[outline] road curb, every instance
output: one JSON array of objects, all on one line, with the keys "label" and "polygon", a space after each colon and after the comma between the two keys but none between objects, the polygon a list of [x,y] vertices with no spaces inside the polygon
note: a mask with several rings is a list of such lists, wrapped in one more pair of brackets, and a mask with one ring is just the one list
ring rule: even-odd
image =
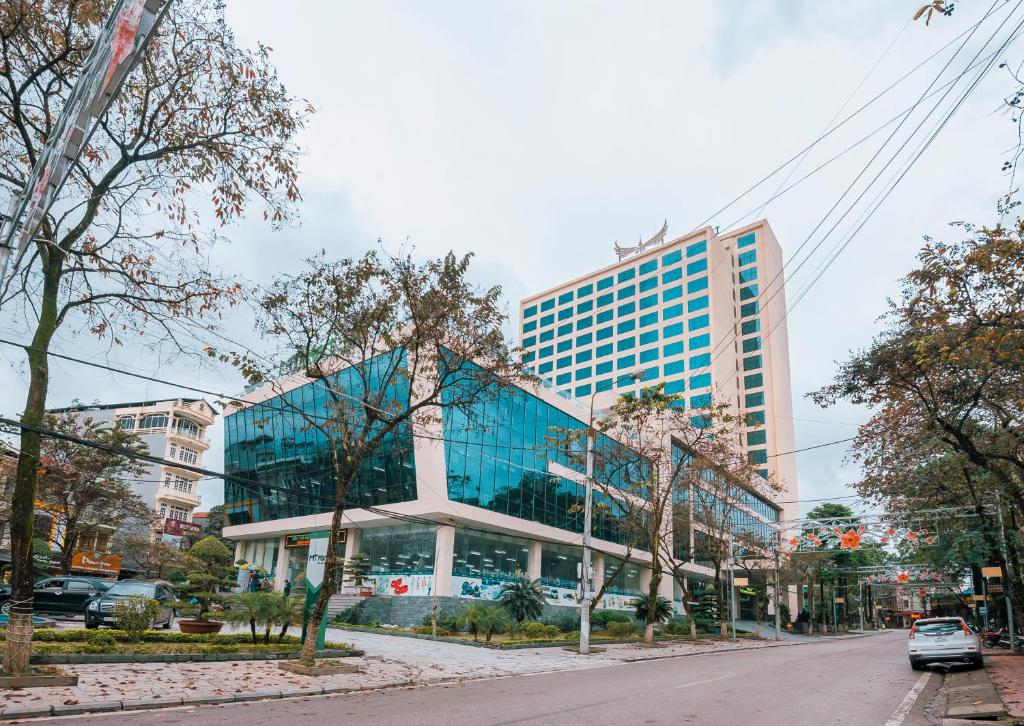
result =
[{"label": "road curb", "polygon": [[943,684],[946,697],[945,719],[994,720],[1004,716],[1006,712],[1001,698],[986,669],[982,668],[977,670],[948,672]]}]

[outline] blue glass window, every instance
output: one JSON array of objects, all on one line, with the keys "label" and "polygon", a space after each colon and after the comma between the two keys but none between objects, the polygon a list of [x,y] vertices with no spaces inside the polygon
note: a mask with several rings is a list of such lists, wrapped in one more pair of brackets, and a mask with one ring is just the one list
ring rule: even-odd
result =
[{"label": "blue glass window", "polygon": [[635,301],[623,304],[618,307],[618,313],[619,317],[634,314],[636,307]]},{"label": "blue glass window", "polygon": [[658,298],[657,294],[654,294],[641,298],[639,302],[641,311],[654,306],[658,304]]},{"label": "blue glass window", "polygon": [[654,342],[658,341],[658,330],[654,329],[640,334],[639,339],[639,344],[642,346]]},{"label": "blue glass window", "polygon": [[632,319],[618,323],[617,328],[617,332],[620,334],[633,331],[636,327],[636,321]]},{"label": "blue glass window", "polygon": [[631,268],[620,271],[618,274],[618,282],[621,283],[630,280],[634,279],[636,272],[635,268]]},{"label": "blue glass window", "polygon": [[758,295],[758,285],[754,284],[741,288],[739,292],[740,294],[740,300],[748,300],[756,298]]},{"label": "blue glass window", "polygon": [[662,283],[667,284],[682,279],[682,269],[677,267],[662,273]]},{"label": "blue glass window", "polygon": [[573,329],[573,323],[569,322],[558,327],[558,333],[557,333],[559,337],[567,335],[572,333]]},{"label": "blue glass window", "polygon": [[522,357],[522,361],[524,364],[532,362],[535,358],[535,352],[526,352]]},{"label": "blue glass window", "polygon": [[613,352],[614,347],[612,343],[609,343],[604,345],[598,346],[595,351],[595,355],[600,358],[609,355]]},{"label": "blue glass window", "polygon": [[706,333],[700,335],[691,337],[689,341],[689,349],[692,351],[710,345],[710,335]]},{"label": "blue glass window", "polygon": [[612,371],[613,365],[611,361],[605,361],[607,362],[598,363],[595,368],[597,374],[604,374],[608,373]]},{"label": "blue glass window", "polygon": [[553,297],[541,303],[540,309],[542,312],[550,310],[555,307],[555,301]]},{"label": "blue glass window", "polygon": [[537,312],[537,305],[532,305],[525,308],[524,307],[523,316],[525,318],[533,317]]},{"label": "blue glass window", "polygon": [[666,267],[681,261],[682,257],[682,250],[676,250],[672,252],[667,254],[662,257],[662,267]]},{"label": "blue glass window", "polygon": [[523,347],[529,347],[533,346],[536,342],[536,336],[524,337],[522,343]]},{"label": "blue glass window", "polygon": [[706,257],[697,261],[687,264],[686,269],[688,276],[696,274],[700,272],[706,271],[708,266]]},{"label": "blue glass window", "polygon": [[658,265],[657,259],[655,258],[643,263],[639,267],[639,274],[642,275],[646,274],[657,269]]},{"label": "blue glass window", "polygon": [[609,310],[602,311],[597,314],[596,319],[597,324],[602,324],[608,322],[612,320],[614,316],[614,310],[609,309]]},{"label": "blue glass window", "polygon": [[759,302],[755,300],[755,301],[748,303],[742,305],[740,309],[741,313],[741,317],[746,317],[755,315],[760,311]]},{"label": "blue glass window", "polygon": [[643,370],[641,380],[646,382],[657,378],[659,370],[658,366],[654,366]]},{"label": "blue glass window", "polygon": [[751,411],[746,414],[747,421],[747,425],[765,425],[765,413],[762,409],[761,411]]},{"label": "blue glass window", "polygon": [[598,296],[597,301],[598,307],[603,307],[610,304],[614,302],[614,293],[607,293],[606,294]]},{"label": "blue glass window", "polygon": [[758,373],[745,376],[744,379],[744,389],[763,387],[763,374]]},{"label": "blue glass window", "polygon": [[742,349],[744,353],[750,353],[761,349],[761,339],[759,335],[754,337],[745,339],[742,342]]},{"label": "blue glass window", "polygon": [[707,250],[707,242],[704,240],[687,246],[686,251],[687,257],[693,257],[706,252]]},{"label": "blue glass window", "polygon": [[645,327],[649,325],[654,324],[658,322],[658,311],[653,312],[641,315],[639,319],[639,323],[640,327]]},{"label": "blue glass window", "polygon": [[685,381],[681,380],[674,381],[670,381],[665,384],[664,389],[665,393],[670,394],[678,394],[685,391]]},{"label": "blue glass window", "polygon": [[757,393],[745,394],[745,407],[754,407],[763,406],[765,402],[764,392],[755,392]]},{"label": "blue glass window", "polygon": [[745,371],[757,370],[762,367],[762,357],[758,355],[748,357],[743,359],[743,367]]},{"label": "blue glass window", "polygon": [[532,331],[536,329],[537,325],[537,321],[530,321],[523,324],[523,333],[527,333]]},{"label": "blue glass window", "polygon": [[664,327],[663,336],[666,339],[684,334],[684,326],[682,322]]},{"label": "blue glass window", "polygon": [[554,331],[549,329],[541,332],[539,338],[540,342],[546,342],[552,340],[554,337]]},{"label": "blue glass window", "polygon": [[741,335],[748,335],[760,331],[760,319],[754,319],[741,322]]},{"label": "blue glass window", "polygon": [[710,406],[712,402],[712,396],[708,393],[698,395],[690,397],[690,404],[691,408],[705,408]]},{"label": "blue glass window", "polygon": [[737,243],[738,248],[746,247],[755,244],[755,233],[749,233],[738,238]]},{"label": "blue glass window", "polygon": [[588,345],[592,343],[592,333],[588,333],[583,335],[577,336],[576,340],[576,344],[578,347]]},{"label": "blue glass window", "polygon": [[572,374],[568,372],[557,375],[556,380],[556,385],[564,385],[570,383],[572,379]]},{"label": "blue glass window", "polygon": [[597,281],[597,290],[600,291],[608,288],[613,286],[614,282],[614,277],[610,276]]},{"label": "blue glass window", "polygon": [[651,348],[653,349],[644,350],[639,353],[639,361],[641,364],[650,362],[658,359],[658,352],[657,348]]},{"label": "blue glass window", "polygon": [[585,384],[576,387],[575,392],[575,397],[582,397],[591,395],[591,388],[590,384]]},{"label": "blue glass window", "polygon": [[612,379],[604,379],[596,383],[596,391],[599,392],[610,391],[612,388]]},{"label": "blue glass window", "polygon": [[637,340],[633,337],[619,339],[616,344],[616,349],[620,352],[634,348]]},{"label": "blue glass window", "polygon": [[552,371],[553,365],[551,361],[546,362],[542,363],[538,366],[538,374],[544,374],[548,373]]},{"label": "blue glass window", "polygon": [[668,320],[676,317],[680,317],[683,313],[683,305],[681,304],[672,305],[665,308],[663,312],[663,319]]},{"label": "blue glass window", "polygon": [[634,296],[636,291],[635,285],[628,285],[621,288],[617,291],[617,299],[620,300]]},{"label": "blue glass window", "polygon": [[766,445],[766,432],[762,429],[757,431],[752,431],[747,433],[747,445]]},{"label": "blue glass window", "polygon": [[609,327],[598,329],[596,334],[596,338],[598,341],[607,339],[613,335],[613,329],[610,325]]},{"label": "blue glass window", "polygon": [[554,324],[554,314],[548,314],[540,318],[540,323],[541,327],[545,327]]},{"label": "blue glass window", "polygon": [[739,270],[738,275],[738,280],[741,285],[756,280],[758,276],[758,272],[756,267],[750,268]]},{"label": "blue glass window", "polygon": [[574,294],[572,290],[559,295],[558,300],[558,305],[562,305],[569,302],[573,301]]},{"label": "blue glass window", "polygon": [[704,374],[694,375],[690,377],[690,390],[711,387],[711,373],[705,373]]},{"label": "blue glass window", "polygon": [[763,448],[758,450],[753,450],[748,452],[748,462],[752,464],[763,464],[767,463],[767,452]]},{"label": "blue glass window", "polygon": [[708,306],[709,299],[707,295],[703,295],[689,300],[687,304],[687,311],[692,312],[707,308]]},{"label": "blue glass window", "polygon": [[691,332],[705,328],[709,326],[709,315],[705,314],[690,319],[688,322],[688,330]]},{"label": "blue glass window", "polygon": [[665,345],[663,350],[664,356],[668,357],[678,355],[684,353],[684,346],[682,340]]},{"label": "blue glass window", "polygon": [[575,374],[576,381],[585,380],[591,377],[592,372],[592,368],[589,366],[585,366],[578,369]]},{"label": "blue glass window", "polygon": [[710,366],[711,362],[711,357],[709,353],[704,353],[702,354],[690,357],[689,362],[691,370],[697,369]]},{"label": "blue glass window", "polygon": [[665,376],[675,375],[684,372],[685,368],[683,361],[675,361],[664,364],[664,372]]},{"label": "blue glass window", "polygon": [[738,266],[743,267],[755,263],[757,258],[755,249],[745,252],[738,255]]},{"label": "blue glass window", "polygon": [[580,330],[588,328],[593,324],[593,319],[590,315],[586,317],[578,319],[576,324],[577,330]]},{"label": "blue glass window", "polygon": [[560,353],[570,350],[572,347],[572,340],[570,339],[558,341],[556,350]]},{"label": "blue glass window", "polygon": [[593,300],[588,300],[578,303],[575,311],[579,314],[585,313],[591,311],[593,308]]},{"label": "blue glass window", "polygon": [[585,362],[590,361],[592,357],[592,350],[584,350],[576,353],[575,360],[577,364]]},{"label": "blue glass window", "polygon": [[683,291],[682,286],[680,285],[662,291],[662,298],[663,302],[666,302],[677,299],[682,297]]},{"label": "blue glass window", "polygon": [[618,376],[616,380],[616,385],[621,388],[624,387],[628,387],[634,384],[635,382],[632,374],[624,374]]},{"label": "blue glass window", "polygon": [[642,293],[650,290],[658,286],[658,279],[656,275],[639,281],[639,291]]},{"label": "blue glass window", "polygon": [[591,295],[593,291],[593,284],[588,284],[582,286],[578,288],[576,294],[577,298],[580,298]]},{"label": "blue glass window", "polygon": [[617,369],[620,370],[627,368],[633,368],[636,364],[635,355],[631,355],[622,356],[618,358],[616,365]]},{"label": "blue glass window", "polygon": [[688,281],[687,286],[687,293],[691,294],[708,288],[708,280],[707,275],[703,277]]},{"label": "blue glass window", "polygon": [[558,369],[562,369],[571,366],[572,362],[572,356],[565,356],[557,359],[556,366]]}]

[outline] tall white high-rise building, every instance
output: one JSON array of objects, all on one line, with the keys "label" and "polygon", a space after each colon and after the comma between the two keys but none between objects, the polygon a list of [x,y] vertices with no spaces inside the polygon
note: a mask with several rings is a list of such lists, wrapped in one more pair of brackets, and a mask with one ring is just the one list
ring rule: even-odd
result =
[{"label": "tall white high-rise building", "polygon": [[[583,399],[593,396],[596,408],[608,407],[621,395],[664,381],[667,392],[683,394],[686,407],[698,408],[712,398],[735,404],[736,410],[749,415],[753,425],[744,433],[746,454],[765,476],[773,474],[784,488],[780,501],[791,502],[797,498],[793,421],[782,251],[766,219],[722,234],[709,227],[666,242],[667,224],[655,237],[632,248],[614,247],[619,261],[524,299],[520,304],[520,341],[526,353],[524,362],[564,396]],[[783,504],[784,518],[798,517],[798,504]]]}]

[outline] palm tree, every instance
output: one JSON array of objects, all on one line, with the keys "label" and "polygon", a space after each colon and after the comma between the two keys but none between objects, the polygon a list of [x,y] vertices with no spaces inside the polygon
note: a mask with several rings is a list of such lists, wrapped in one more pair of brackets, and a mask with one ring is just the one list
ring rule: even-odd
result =
[{"label": "palm tree", "polygon": [[304,606],[302,598],[280,594],[274,598],[274,603],[268,614],[272,619],[268,624],[265,634],[265,643],[269,642],[270,622],[281,626],[277,639],[278,643],[282,642],[290,626],[295,623],[301,622],[303,616]]},{"label": "palm tree", "polygon": [[636,618],[648,625],[655,624],[669,620],[673,615],[672,603],[666,598],[659,596],[655,599],[654,618],[653,623],[648,621],[649,611],[649,594],[642,594],[635,598],[630,604],[635,610]]},{"label": "palm tree", "polygon": [[518,578],[502,585],[500,601],[509,614],[517,623],[521,623],[525,620],[537,620],[543,612],[544,599],[543,590],[539,580],[529,580],[525,578]]},{"label": "palm tree", "polygon": [[251,630],[253,644],[257,644],[257,623],[264,623],[268,604],[266,596],[269,593],[257,592],[246,592],[231,597],[228,601],[228,605],[223,614],[223,619],[230,623],[241,625],[248,623]]},{"label": "palm tree", "polygon": [[490,642],[493,633],[503,627],[507,621],[507,617],[504,611],[499,608],[481,603],[470,603],[462,608],[456,617],[456,623],[458,627],[468,626],[473,635],[473,639],[477,642],[479,633],[484,633],[486,642]]}]

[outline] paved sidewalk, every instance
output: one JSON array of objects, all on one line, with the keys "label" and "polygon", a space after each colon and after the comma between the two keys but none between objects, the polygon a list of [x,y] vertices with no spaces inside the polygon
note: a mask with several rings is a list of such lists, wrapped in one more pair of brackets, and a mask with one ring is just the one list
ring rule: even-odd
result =
[{"label": "paved sidewalk", "polygon": [[999,693],[1008,715],[1015,718],[1024,718],[1024,656],[1010,654],[1004,650],[985,649],[985,656],[986,671]]}]

